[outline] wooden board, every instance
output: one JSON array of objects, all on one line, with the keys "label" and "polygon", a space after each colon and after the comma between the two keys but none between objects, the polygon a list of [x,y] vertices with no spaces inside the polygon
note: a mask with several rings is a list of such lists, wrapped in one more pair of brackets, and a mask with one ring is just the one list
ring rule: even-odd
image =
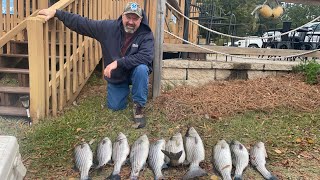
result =
[{"label": "wooden board", "polygon": [[[306,52],[309,52],[304,50],[281,49],[277,49],[257,48],[241,48],[237,47],[217,46],[202,45],[200,46],[209,50],[202,49],[189,44],[170,44],[164,43],[163,46],[163,51],[166,52],[184,52],[203,53],[214,54],[211,50],[218,52],[222,52],[227,54],[238,55],[260,55],[283,56],[287,56],[294,55]],[[303,56],[312,57],[318,57],[320,56],[320,52],[318,51],[305,55]]]}]

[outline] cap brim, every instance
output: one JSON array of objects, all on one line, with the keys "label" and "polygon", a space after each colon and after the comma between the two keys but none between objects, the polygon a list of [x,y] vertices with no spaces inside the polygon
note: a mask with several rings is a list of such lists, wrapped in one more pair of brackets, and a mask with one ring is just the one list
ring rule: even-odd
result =
[{"label": "cap brim", "polygon": [[122,14],[135,14],[139,17],[142,18],[142,15],[140,15],[136,12],[125,12]]}]

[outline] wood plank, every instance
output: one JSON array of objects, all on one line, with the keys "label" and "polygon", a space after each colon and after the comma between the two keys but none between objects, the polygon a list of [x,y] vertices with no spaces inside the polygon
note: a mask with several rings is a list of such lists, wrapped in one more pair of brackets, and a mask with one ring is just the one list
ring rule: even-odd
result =
[{"label": "wood plank", "polygon": [[32,0],[26,0],[26,5],[25,9],[26,13],[26,17],[28,17],[30,14],[30,1]]},{"label": "wood plank", "polygon": [[[78,65],[79,66],[78,70],[79,84],[82,84],[84,79],[83,72],[83,60],[82,58],[83,54],[84,50],[83,52],[83,47],[81,46],[78,47],[79,53],[79,55],[78,60],[79,58]],[[80,6],[78,12],[79,10],[78,14],[83,15],[83,0],[79,0]],[[83,37],[85,36],[78,34],[78,42],[80,46],[83,42]]]},{"label": "wood plank", "polygon": [[0,92],[14,94],[29,94],[30,92],[30,88],[28,87],[13,87],[5,86],[1,86],[0,88]]},{"label": "wood plank", "polygon": [[51,57],[53,57],[53,59],[51,61],[51,79],[52,85],[51,90],[52,88],[51,105],[53,117],[57,115],[57,107],[58,109],[57,100],[57,87],[56,78],[53,77],[56,77],[56,44],[56,28],[57,20],[55,19],[53,19],[53,21],[50,27],[51,31]]},{"label": "wood plank", "polygon": [[[71,48],[71,31],[68,27],[67,29],[66,40],[66,68],[67,66],[66,75],[66,87],[67,101],[67,103],[70,98],[71,94],[71,73],[70,75],[71,69],[70,64]],[[68,12],[71,12],[71,6],[68,6]]]},{"label": "wood plank", "polygon": [[4,73],[19,74],[29,74],[29,69],[12,68],[4,68],[0,67],[0,73]]},{"label": "wood plank", "polygon": [[63,71],[64,58],[63,58],[65,50],[64,49],[64,39],[65,39],[63,31],[64,31],[64,25],[61,21],[58,23],[59,29],[60,27],[59,38],[59,57],[60,55],[59,62],[59,71],[61,75],[60,77],[59,92],[59,110],[63,110],[64,102],[65,101],[64,96],[64,69]]},{"label": "wood plank", "polygon": [[[0,57],[11,58],[27,58],[30,56],[27,54],[0,54]],[[61,58],[60,56],[49,56],[49,60],[50,59],[53,57],[57,60]],[[66,56],[61,57],[64,59],[66,59]]]},{"label": "wood plank", "polygon": [[[0,37],[4,36],[3,35],[3,30],[4,26],[3,15],[1,11],[0,18]],[[2,3],[0,3],[0,8],[2,12]],[[2,47],[0,44],[1,51],[0,49],[0,53],[3,53],[1,52],[2,50],[1,46]]]},{"label": "wood plank", "polygon": [[6,30],[5,28],[6,32],[9,32],[11,30],[10,27],[10,0],[6,0]]},{"label": "wood plank", "polygon": [[0,54],[0,57],[13,58],[27,58],[30,56],[27,54]]},{"label": "wood plank", "polygon": [[[283,56],[287,56],[299,54],[305,52],[309,52],[304,50],[283,49],[279,49],[257,48],[242,48],[236,47],[218,46],[202,45],[200,46],[209,49],[209,50],[202,49],[189,44],[172,44],[164,43],[163,46],[163,51],[166,52],[184,52],[203,53],[214,54],[211,50],[228,54],[237,55],[262,55]],[[302,56],[304,57],[319,57],[320,55],[320,51],[315,52],[308,54]]]},{"label": "wood plank", "polygon": [[16,107],[4,106],[0,106],[0,115],[16,116],[27,116],[26,109],[23,107]]},{"label": "wood plank", "polygon": [[48,116],[50,112],[50,104],[49,87],[49,35],[49,23],[45,23],[44,26],[44,43],[43,41],[44,47],[44,66],[45,70],[44,74],[45,86],[44,85],[45,91],[45,112],[46,116]]},{"label": "wood plank", "polygon": [[[76,51],[77,53],[77,33],[75,32],[73,32],[73,43],[72,41],[73,45],[73,55],[71,56],[75,57],[73,59],[73,65],[72,69],[73,73],[72,77],[73,75],[72,81],[73,85],[72,88],[74,94],[77,90],[78,81],[77,74],[78,73],[77,70],[78,66],[77,68],[77,58],[78,60],[77,56]],[[76,4],[75,2],[73,5],[74,12],[72,13],[77,13],[77,9]]]}]

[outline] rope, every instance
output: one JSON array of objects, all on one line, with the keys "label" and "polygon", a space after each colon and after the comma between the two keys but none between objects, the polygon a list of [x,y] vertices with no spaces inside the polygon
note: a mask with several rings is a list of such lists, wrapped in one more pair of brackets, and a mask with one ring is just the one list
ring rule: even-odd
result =
[{"label": "rope", "polygon": [[[182,38],[166,30],[163,31],[170,35],[184,42],[192,45],[201,49],[203,49],[207,51],[209,51],[216,54],[221,54],[226,56],[238,58],[245,59],[258,59],[256,58],[248,57],[232,55],[227,53],[217,51],[200,46],[189,41],[185,40]],[[263,60],[276,60],[284,58],[284,59],[289,58],[297,57],[312,53],[320,50],[320,49],[315,49],[313,50],[297,54],[287,56],[283,57],[266,58]]]},{"label": "rope", "polygon": [[[189,21],[198,26],[210,32],[220,35],[232,38],[241,39],[250,39],[253,37],[243,37],[231,35],[219,32],[208,28],[202,25],[195,22],[189,18],[185,16],[185,15],[178,11],[168,3],[166,1],[166,4],[168,7],[176,12]],[[286,35],[295,31],[296,31],[306,25],[314,22],[320,19],[320,16],[318,16],[318,17],[307,23],[306,24],[299,27],[290,31],[288,31],[284,33],[277,35],[270,36],[266,37],[255,37],[253,38],[262,39],[269,39],[277,37]]]}]

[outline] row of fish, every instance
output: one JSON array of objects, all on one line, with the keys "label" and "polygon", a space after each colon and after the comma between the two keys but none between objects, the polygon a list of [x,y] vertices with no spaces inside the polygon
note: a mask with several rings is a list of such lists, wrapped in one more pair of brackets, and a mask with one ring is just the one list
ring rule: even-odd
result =
[{"label": "row of fish", "polygon": [[[188,129],[183,141],[181,133],[177,133],[166,142],[163,138],[151,144],[150,144],[147,135],[143,135],[136,140],[130,149],[126,136],[120,132],[113,145],[109,138],[102,139],[98,144],[96,158],[98,162],[95,168],[101,168],[112,160],[114,165],[113,173],[107,178],[114,180],[121,179],[119,174],[122,166],[127,160],[128,155],[131,166],[130,180],[135,180],[139,178],[139,173],[145,166],[147,162],[154,173],[154,180],[163,179],[162,169],[171,166],[189,165],[189,169],[182,179],[190,179],[207,175],[207,172],[198,165],[205,159],[205,149],[201,138],[195,129],[192,127]],[[232,163],[236,169],[234,177],[235,180],[242,179],[242,173],[249,163],[249,154],[245,146],[234,140],[230,145],[225,141],[221,139],[213,148],[213,156],[212,161],[215,167],[219,172],[223,179],[232,180],[231,175]],[[89,179],[89,171],[93,165],[93,154],[88,143],[83,143],[75,147],[75,164],[80,172],[80,180]],[[250,156],[251,164],[267,179],[273,180],[277,179],[265,168],[266,151],[263,143],[259,142],[251,149]]]},{"label": "row of fish", "polygon": [[268,180],[277,180],[277,178],[268,171],[266,167],[266,161],[267,155],[264,143],[260,142],[256,143],[250,150],[250,159],[248,151],[244,145],[237,141],[233,141],[229,144],[224,140],[220,140],[213,149],[213,157],[212,161],[216,169],[220,174],[224,180],[232,180],[231,173],[233,165],[235,167],[234,176],[234,180],[242,180],[242,176],[243,172],[248,165],[250,160],[253,167],[258,170],[263,177]]}]

